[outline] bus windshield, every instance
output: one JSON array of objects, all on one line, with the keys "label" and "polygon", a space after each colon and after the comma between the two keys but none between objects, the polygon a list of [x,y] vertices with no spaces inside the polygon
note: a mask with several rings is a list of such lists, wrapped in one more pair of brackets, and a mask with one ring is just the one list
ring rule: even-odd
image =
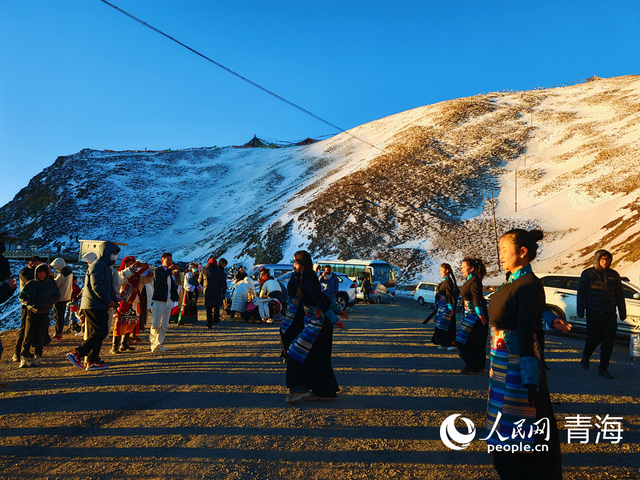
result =
[{"label": "bus windshield", "polygon": [[376,265],[372,266],[373,273],[371,279],[372,283],[379,283],[383,285],[388,288],[391,287],[395,287],[396,283],[395,274],[391,266],[387,264],[385,265]]}]

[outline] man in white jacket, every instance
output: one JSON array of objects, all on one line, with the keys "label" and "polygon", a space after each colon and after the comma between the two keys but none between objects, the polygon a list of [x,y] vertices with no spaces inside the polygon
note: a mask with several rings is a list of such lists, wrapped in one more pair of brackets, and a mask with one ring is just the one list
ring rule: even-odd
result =
[{"label": "man in white jacket", "polygon": [[52,341],[58,341],[62,340],[62,334],[64,326],[64,320],[66,305],[71,299],[73,288],[73,273],[62,258],[57,258],[52,261],[51,266],[58,272],[55,276],[54,279],[61,294],[60,300],[55,303],[53,313],[55,324],[55,335],[52,339]]},{"label": "man in white jacket", "polygon": [[268,303],[273,299],[277,300],[281,305],[282,295],[282,291],[279,282],[270,275],[269,271],[265,269],[261,275],[262,284],[259,295],[260,298],[254,300],[253,302],[258,306],[262,320],[271,323],[271,316]]}]

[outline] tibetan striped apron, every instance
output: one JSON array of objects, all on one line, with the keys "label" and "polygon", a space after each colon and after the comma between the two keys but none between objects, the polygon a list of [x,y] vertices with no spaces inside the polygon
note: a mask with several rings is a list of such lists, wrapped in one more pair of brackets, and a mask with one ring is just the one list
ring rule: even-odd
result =
[{"label": "tibetan striped apron", "polygon": [[281,325],[280,330],[282,334],[286,333],[286,332],[292,323],[295,317],[300,302],[299,298],[294,297],[289,299],[287,303],[287,309],[283,318]]},{"label": "tibetan striped apron", "polygon": [[438,307],[434,322],[437,329],[441,330],[448,331],[451,320],[453,316],[453,311],[449,309],[446,299],[441,297],[438,303]]},{"label": "tibetan striped apron", "polygon": [[296,339],[292,343],[287,353],[292,358],[302,363],[305,359],[322,329],[325,319],[321,309],[315,306],[307,307],[305,305],[304,329]]},{"label": "tibetan striped apron", "polygon": [[467,339],[471,331],[476,323],[479,319],[473,307],[473,302],[464,300],[464,316],[459,326],[456,338],[456,342],[462,344],[466,344]]},{"label": "tibetan striped apron", "polygon": [[[531,429],[535,430],[536,412],[535,408],[530,406],[528,400],[528,390],[522,384],[520,369],[520,358],[516,331],[510,330],[503,330],[491,327],[490,381],[486,422],[487,436],[491,432],[499,412],[501,414],[498,426],[487,442],[494,445],[534,444],[534,435],[528,435]],[[535,343],[536,358],[540,359],[538,345]]]}]

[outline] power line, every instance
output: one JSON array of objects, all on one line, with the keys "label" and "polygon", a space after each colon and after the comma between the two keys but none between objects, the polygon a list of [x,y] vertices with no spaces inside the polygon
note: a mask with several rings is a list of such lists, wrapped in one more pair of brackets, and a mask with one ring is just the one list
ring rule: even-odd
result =
[{"label": "power line", "polygon": [[135,21],[185,48],[197,55],[219,67],[231,74],[292,107],[297,109],[319,121],[324,123],[370,146],[384,153],[388,153],[385,150],[370,143],[365,140],[354,135],[334,124],[318,116],[306,109],[280,96],[219,63],[158,29],[148,24],[140,19],[105,0],[100,1]]}]

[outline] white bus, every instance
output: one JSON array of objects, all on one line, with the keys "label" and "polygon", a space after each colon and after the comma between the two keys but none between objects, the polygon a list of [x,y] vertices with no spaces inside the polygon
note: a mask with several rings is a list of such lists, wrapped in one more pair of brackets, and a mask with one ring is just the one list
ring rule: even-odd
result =
[{"label": "white bus", "polygon": [[363,260],[357,259],[344,261],[338,260],[323,260],[315,261],[320,267],[330,266],[333,271],[345,274],[355,281],[362,282],[365,274],[369,274],[372,286],[378,284],[384,285],[390,293],[395,293],[396,283],[400,272],[398,268],[391,266],[388,262],[380,260]]}]

